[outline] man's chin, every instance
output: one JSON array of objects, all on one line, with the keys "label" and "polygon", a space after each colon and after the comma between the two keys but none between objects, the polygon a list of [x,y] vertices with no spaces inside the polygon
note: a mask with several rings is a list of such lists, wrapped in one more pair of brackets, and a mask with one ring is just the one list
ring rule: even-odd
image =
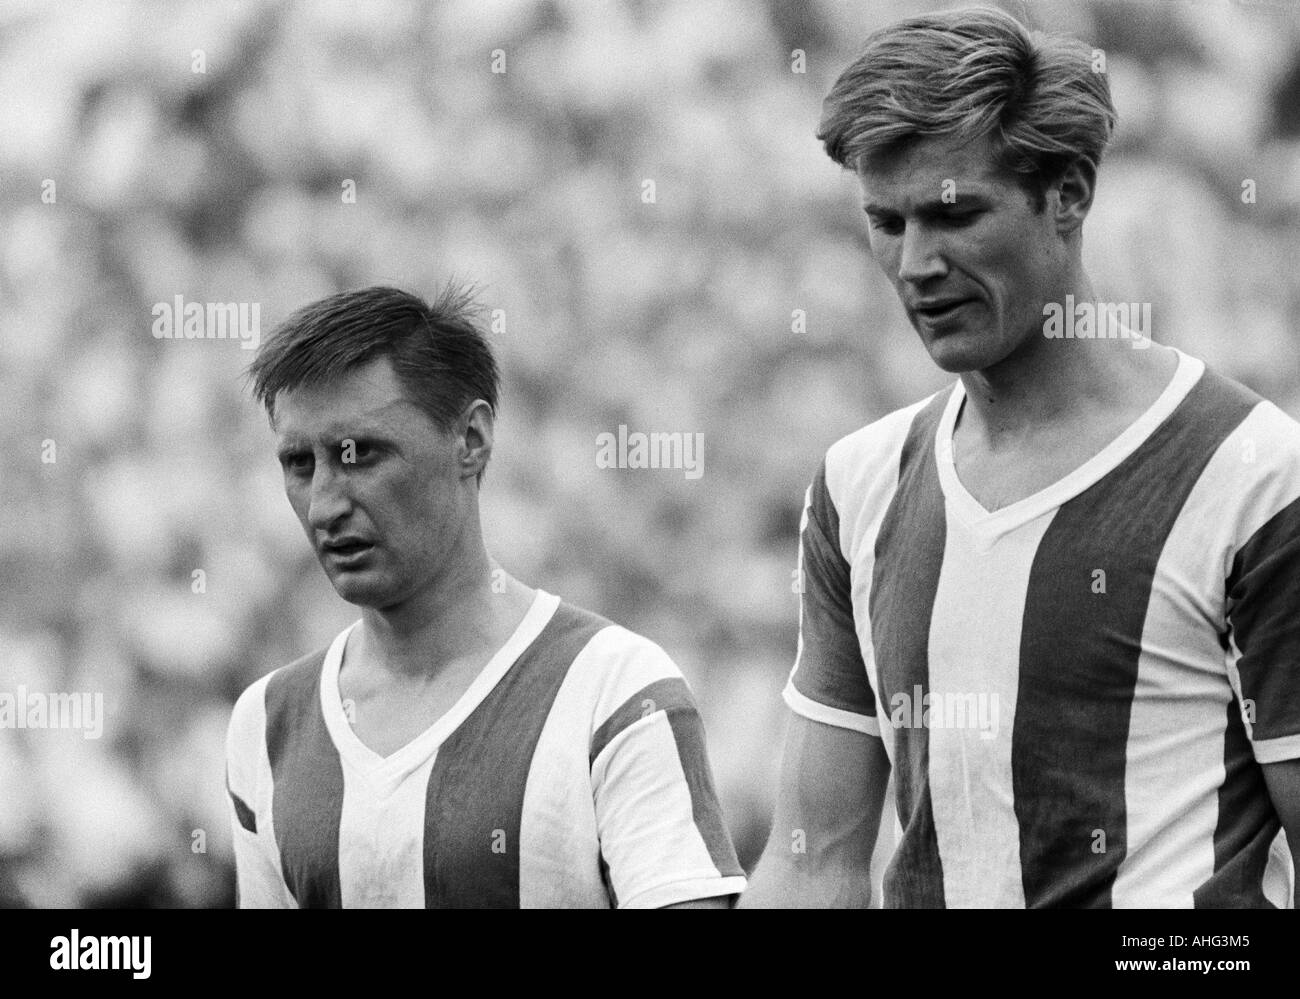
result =
[{"label": "man's chin", "polygon": [[927,344],[927,350],[933,362],[943,371],[954,374],[960,374],[983,369],[991,363],[987,357],[987,351],[980,350],[980,345],[969,340],[963,342],[959,336],[949,336]]},{"label": "man's chin", "polygon": [[392,587],[376,577],[365,578],[370,574],[351,572],[330,574],[330,581],[337,594],[347,602],[360,607],[381,609],[395,602]]},{"label": "man's chin", "polygon": [[1008,354],[1004,343],[991,342],[987,333],[977,330],[950,332],[942,336],[924,338],[924,345],[934,364],[946,373],[959,374],[985,370],[998,364],[1007,358]]}]

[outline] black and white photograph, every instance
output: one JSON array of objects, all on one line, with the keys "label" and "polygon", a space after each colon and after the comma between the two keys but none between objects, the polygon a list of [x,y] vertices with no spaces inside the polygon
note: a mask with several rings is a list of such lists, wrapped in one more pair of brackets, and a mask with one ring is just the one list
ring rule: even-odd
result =
[{"label": "black and white photograph", "polygon": [[[1112,909],[1055,975],[1248,981],[1284,967],[1287,918],[1243,911],[1297,908],[1300,819],[1300,7],[1280,0],[14,0],[0,6],[0,904],[6,924],[38,926],[20,961],[55,982],[187,981],[163,935],[197,918],[158,910],[228,910],[205,933],[304,933],[244,909]],[[926,934],[961,934],[1027,976],[1036,946],[959,915],[925,916]],[[758,918],[798,934],[807,916],[700,916],[743,950]],[[903,940],[905,917],[858,915],[842,932]],[[342,945],[352,916],[341,920],[315,947]]]}]

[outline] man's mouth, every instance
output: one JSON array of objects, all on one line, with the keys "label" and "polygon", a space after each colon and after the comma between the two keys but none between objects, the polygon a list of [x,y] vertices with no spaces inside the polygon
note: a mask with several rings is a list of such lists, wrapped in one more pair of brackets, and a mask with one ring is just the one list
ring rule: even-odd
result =
[{"label": "man's mouth", "polygon": [[371,551],[374,547],[373,543],[357,539],[342,539],[337,541],[326,542],[322,546],[322,552],[336,562],[348,563],[359,560]]},{"label": "man's mouth", "polygon": [[969,298],[943,300],[926,303],[919,303],[914,306],[914,311],[917,316],[931,323],[941,322],[955,316],[959,310],[976,300]]}]

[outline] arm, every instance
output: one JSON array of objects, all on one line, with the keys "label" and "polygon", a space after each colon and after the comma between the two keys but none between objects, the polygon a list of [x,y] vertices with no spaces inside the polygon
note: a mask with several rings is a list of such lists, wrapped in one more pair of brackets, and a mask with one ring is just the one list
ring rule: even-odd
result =
[{"label": "arm", "polygon": [[1263,771],[1268,792],[1282,823],[1296,876],[1293,888],[1295,894],[1294,907],[1300,910],[1300,759],[1293,759],[1263,765]]},{"label": "arm", "polygon": [[1229,665],[1237,673],[1237,694],[1253,752],[1263,771],[1266,791],[1282,825],[1293,864],[1295,904],[1300,909],[1300,614],[1300,515],[1300,459],[1294,444],[1293,424],[1285,426],[1277,446],[1261,432],[1263,460],[1276,463],[1259,487],[1258,508],[1251,510],[1250,522],[1259,524],[1234,553],[1226,583]]},{"label": "arm", "polygon": [[620,908],[698,907],[723,909],[746,885],[713,786],[702,722],[689,691],[676,666],[657,646],[616,629],[608,629],[597,651],[613,666],[607,670],[608,699],[596,715],[603,719],[593,735],[590,762],[597,830],[611,903]]},{"label": "arm", "polygon": [[262,680],[246,690],[234,707],[227,735],[227,809],[231,824],[236,872],[236,906],[240,908],[296,908],[297,904],[282,876],[278,846],[271,831],[269,794],[270,764],[266,757],[264,693],[266,684]]},{"label": "arm", "polygon": [[732,896],[719,896],[710,898],[701,899],[668,905],[660,907],[666,909],[730,909]]},{"label": "arm", "polygon": [[852,571],[840,542],[839,513],[827,483],[825,462],[806,493],[799,545],[800,623],[797,660],[784,695],[793,712],[787,733],[773,824],[768,843],[742,904],[747,907],[778,906],[868,907],[871,901],[870,867],[891,767],[879,736],[875,699],[859,644],[852,595]]},{"label": "arm", "polygon": [[740,907],[869,907],[871,898],[870,863],[875,845],[890,769],[881,739],[851,729],[835,727],[793,714],[787,735],[774,818],[768,843]]}]

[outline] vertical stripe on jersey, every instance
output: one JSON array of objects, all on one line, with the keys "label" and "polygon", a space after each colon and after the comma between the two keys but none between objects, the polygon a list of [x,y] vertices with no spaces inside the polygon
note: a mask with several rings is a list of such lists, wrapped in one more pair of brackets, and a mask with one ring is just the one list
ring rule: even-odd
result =
[{"label": "vertical stripe on jersey", "polygon": [[326,649],[275,672],[266,689],[266,740],[273,781],[272,820],[286,885],[301,908],[340,908],[341,902],[339,867],[339,834],[344,785],[340,759],[326,727],[321,706],[320,677]]},{"label": "vertical stripe on jersey", "polygon": [[439,749],[426,792],[424,859],[425,907],[430,908],[519,908],[520,836],[525,787],[536,743],[569,666],[595,634],[611,623],[595,615],[561,602],[544,629],[487,696]]},{"label": "vertical stripe on jersey", "polygon": [[1277,665],[1300,663],[1300,550],[1300,500],[1292,501],[1261,526],[1235,555],[1226,587],[1231,646],[1239,651],[1235,664],[1242,700],[1253,708],[1250,736],[1241,715],[1242,705],[1235,698],[1228,706],[1228,736],[1225,747],[1225,780],[1219,796],[1219,819],[1215,832],[1215,876],[1195,892],[1194,903],[1198,908],[1273,906],[1263,893],[1263,881],[1270,842],[1280,826],[1252,744],[1252,740],[1264,740],[1296,732],[1300,718],[1300,702],[1288,695],[1289,677]]},{"label": "vertical stripe on jersey", "polygon": [[[1060,507],[1044,535],[1034,559],[1025,603],[1012,761],[1014,804],[1020,828],[1021,863],[1026,906],[1111,906],[1111,887],[1127,850],[1125,770],[1130,718],[1152,579],[1166,539],[1192,487],[1223,440],[1246,416],[1254,403],[1241,389],[1207,371],[1172,415],[1111,473]],[[1096,569],[1105,572],[1105,592],[1094,592]]]},{"label": "vertical stripe on jersey", "polygon": [[705,735],[701,718],[683,679],[674,677],[655,681],[628,698],[593,735],[590,760],[592,764],[609,743],[632,724],[659,711],[664,711],[671,728],[679,760],[691,798],[693,819],[713,863],[722,877],[743,875],[721,813],[717,806],[705,746]]},{"label": "vertical stripe on jersey", "polygon": [[[938,481],[934,444],[937,427],[947,401],[947,393],[940,393],[915,415],[901,452],[898,485],[882,521],[876,541],[869,602],[879,699],[887,711],[893,693],[904,692],[910,697],[920,687],[922,698],[929,688],[928,646],[931,617],[945,548],[946,520],[942,489]],[[901,726],[893,731],[896,802],[902,834],[883,883],[884,903],[887,907],[932,908],[944,906],[943,878],[930,795],[928,729]]]},{"label": "vertical stripe on jersey", "polygon": [[1291,671],[1300,667],[1300,499],[1296,499],[1269,519],[1236,553],[1227,585],[1228,616],[1234,645],[1241,652],[1236,664],[1241,684],[1241,695],[1254,707],[1251,737],[1256,742],[1300,733],[1300,699],[1290,694],[1294,687]]},{"label": "vertical stripe on jersey", "polygon": [[715,796],[705,750],[705,736],[702,719],[693,707],[689,710],[667,712],[680,763],[684,772],[691,799],[693,820],[705,844],[711,860],[722,877],[743,876],[744,872],[738,861]]},{"label": "vertical stripe on jersey", "polygon": [[1280,827],[1260,767],[1255,761],[1242,719],[1240,706],[1235,698],[1228,703],[1224,752],[1225,777],[1219,794],[1219,818],[1214,834],[1214,877],[1193,892],[1194,908],[1274,908],[1264,895],[1263,884],[1270,846]]},{"label": "vertical stripe on jersey", "polygon": [[855,628],[851,595],[851,569],[840,548],[840,518],[826,484],[826,465],[823,461],[808,492],[802,519],[799,550],[801,584],[798,652],[791,680],[796,690],[816,703],[868,718],[875,718],[876,707]]},{"label": "vertical stripe on jersey", "polygon": [[[927,735],[929,790],[942,869],[945,905],[950,908],[1023,908],[1025,903],[1020,868],[1019,825],[1009,790],[1013,783],[1013,749],[1023,608],[1035,552],[1050,520],[1050,510],[998,538],[970,530],[950,509],[942,569],[934,597],[928,654],[928,686],[933,698],[929,716],[920,716]],[[911,697],[902,702],[898,720],[914,726],[920,707]]]}]

